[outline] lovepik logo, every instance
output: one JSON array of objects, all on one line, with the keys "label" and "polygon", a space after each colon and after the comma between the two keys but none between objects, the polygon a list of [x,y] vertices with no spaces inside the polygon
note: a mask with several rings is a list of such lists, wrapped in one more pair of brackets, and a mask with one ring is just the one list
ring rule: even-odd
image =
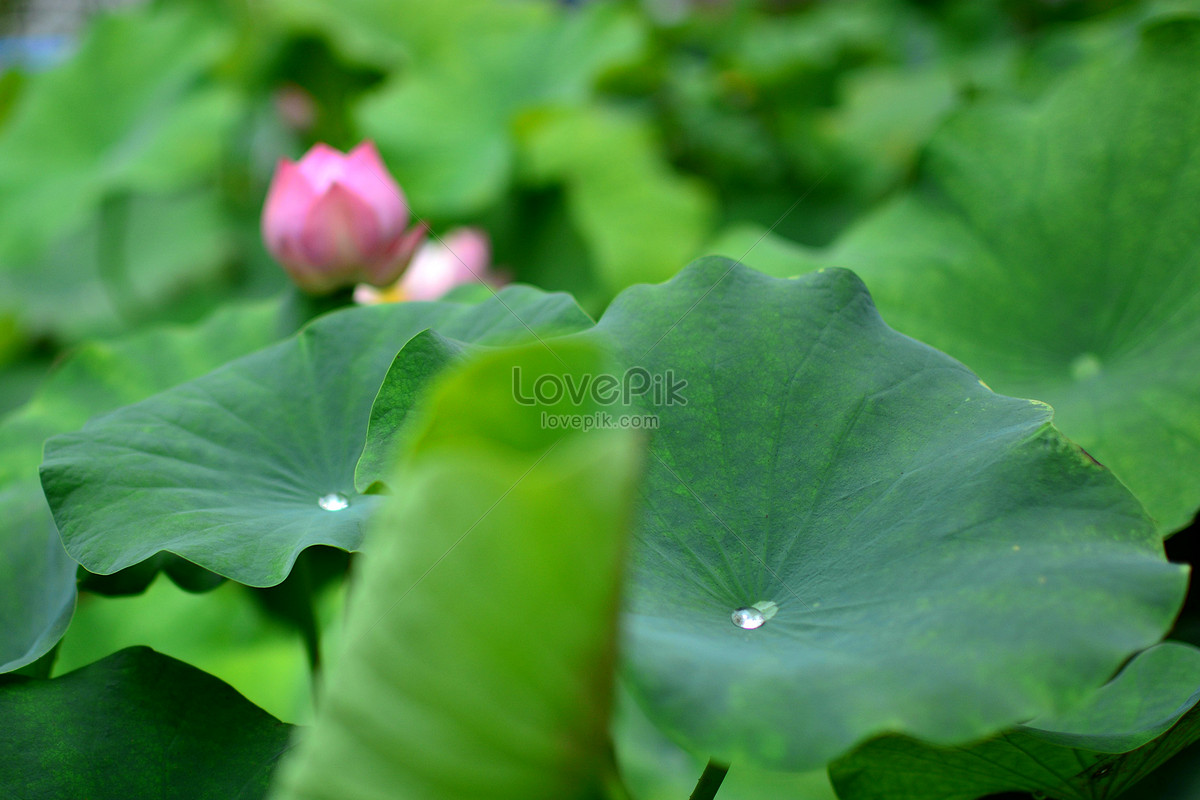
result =
[{"label": "lovepik logo", "polygon": [[644,405],[661,406],[688,405],[683,393],[688,384],[687,380],[676,378],[673,370],[654,374],[642,367],[632,367],[619,375],[607,373],[582,375],[543,373],[530,380],[517,365],[512,372],[514,398],[518,404],[527,406],[556,404],[565,399],[576,405],[582,405],[586,399],[597,405],[631,405],[636,398]]}]

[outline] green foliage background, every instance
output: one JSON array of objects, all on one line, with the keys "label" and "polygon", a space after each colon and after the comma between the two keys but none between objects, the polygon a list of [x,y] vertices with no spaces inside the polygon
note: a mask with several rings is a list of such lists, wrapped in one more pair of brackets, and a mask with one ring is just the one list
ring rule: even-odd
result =
[{"label": "green foliage background", "polygon": [[[365,746],[353,733],[364,718],[380,736],[373,772],[419,796],[548,796],[685,797],[709,754],[736,762],[721,798],[970,800],[1000,791],[1046,792],[1051,797],[1190,797],[1200,775],[1185,754],[1154,770],[1198,737],[1200,613],[1190,598],[1163,644],[1117,666],[1170,628],[1185,578],[1161,558],[1195,563],[1200,485],[1200,3],[1193,0],[594,0],[562,4],[544,0],[159,0],[91,18],[58,64],[0,71],[0,669],[0,717],[14,732],[56,730],[65,763],[27,752],[0,759],[0,784],[117,797],[126,778],[165,769],[157,752],[113,775],[68,768],[115,757],[88,740],[100,717],[134,743],[162,740],[165,708],[187,720],[181,742],[204,764],[223,725],[250,729],[237,766],[197,792],[262,794],[289,731],[212,676],[288,724],[314,721],[304,653],[333,663],[318,736],[286,772],[285,796],[347,796],[322,776]],[[334,313],[291,338],[305,314],[259,240],[259,212],[275,162],[323,141],[343,149],[373,138],[418,216],[440,231],[468,223],[488,230],[497,263],[519,286],[492,298]],[[477,409],[509,362],[489,350],[524,334],[569,337],[560,362],[716,370],[695,407],[674,411],[639,473],[631,441],[544,443],[522,416]],[[999,548],[954,549],[899,576],[878,553],[903,561],[943,522],[984,525],[1005,515],[970,497],[961,461],[933,470],[917,487],[941,498],[961,490],[949,520],[898,508],[876,518],[808,515],[869,545],[843,550],[832,537],[799,554],[772,551],[769,525],[808,503],[894,485],[901,460],[953,442],[979,436],[978,473],[1016,488],[985,496],[1007,508],[1048,507],[1063,546],[1037,521],[1005,521]],[[459,506],[472,509],[541,454],[550,466],[490,524],[513,537],[512,563],[536,581],[432,582],[387,626],[389,585],[410,580],[453,539]],[[911,607],[832,619],[819,657],[806,631],[775,623],[753,641],[707,612],[775,596],[780,575],[807,569],[820,563],[828,604],[871,605],[880,591]],[[454,685],[479,673],[433,674],[394,638],[415,637],[488,666],[494,715],[465,719]],[[501,615],[430,627],[438,609],[467,609],[490,589],[552,612],[545,637]],[[371,531],[383,541],[340,646],[346,566],[325,544],[356,551]],[[556,526],[576,508],[544,498],[587,491],[595,508],[575,550],[557,549]],[[472,753],[405,772],[403,754],[466,737]],[[336,527],[309,499],[333,488],[355,499]],[[789,348],[833,331],[838,357],[826,364]],[[755,546],[710,543],[706,527],[719,513]],[[531,670],[550,676],[536,699],[502,693]],[[714,254],[783,278],[848,266],[867,284],[834,270],[776,282],[724,261],[689,262]],[[766,444],[798,459],[781,477],[755,459]],[[75,713],[97,685],[134,700]],[[596,569],[587,585],[562,586],[558,572],[582,561]],[[480,545],[459,566],[484,571],[502,556]],[[548,640],[562,659],[531,665],[521,654]],[[609,681],[618,638],[629,655],[614,698]],[[924,638],[930,618],[960,630],[954,643]],[[802,459],[828,443],[846,472]],[[138,506],[121,500],[152,485],[175,490]],[[422,531],[426,549],[405,550],[388,533]],[[198,714],[189,692],[225,709],[217,722]],[[716,434],[736,422],[753,446],[731,446]],[[699,512],[681,483],[723,500]],[[948,684],[962,689],[951,714],[934,706]],[[627,570],[626,617],[618,626],[614,595]],[[1008,550],[1038,561],[1042,590]],[[978,404],[946,423],[961,393]],[[465,780],[471,768],[494,771],[488,786]],[[263,446],[237,450],[252,426]],[[518,726],[518,746],[496,731]]]}]

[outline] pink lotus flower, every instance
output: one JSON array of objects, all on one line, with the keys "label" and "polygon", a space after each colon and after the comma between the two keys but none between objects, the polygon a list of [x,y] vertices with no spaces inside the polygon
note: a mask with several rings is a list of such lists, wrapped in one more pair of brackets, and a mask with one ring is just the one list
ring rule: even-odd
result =
[{"label": "pink lotus flower", "polygon": [[410,213],[402,192],[385,167],[373,143],[367,141],[345,155],[324,143],[313,146],[297,164],[281,158],[271,183],[262,218],[262,232],[267,249],[283,265],[298,286],[309,293],[322,294],[357,283],[385,286],[394,282],[403,273],[426,235],[427,227],[423,223],[406,230]]},{"label": "pink lotus flower", "polygon": [[429,241],[423,245],[398,283],[386,289],[380,290],[364,285],[357,286],[354,296],[355,301],[361,304],[415,300],[437,300],[458,285],[475,282],[497,285],[504,282],[490,267],[490,244],[486,232],[477,228],[458,228],[449,232],[439,241]]}]

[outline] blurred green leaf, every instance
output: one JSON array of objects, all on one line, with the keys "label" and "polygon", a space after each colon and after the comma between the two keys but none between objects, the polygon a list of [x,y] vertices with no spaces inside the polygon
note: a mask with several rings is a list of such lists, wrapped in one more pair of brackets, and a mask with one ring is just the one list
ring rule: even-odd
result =
[{"label": "blurred green leaf", "polygon": [[[790,280],[771,279],[721,258],[696,262],[667,285],[633,287],[617,298],[592,333],[616,341],[622,366],[685,382],[680,403],[641,397],[638,409],[657,418],[633,552],[623,652],[631,690],[657,725],[695,754],[776,769],[817,768],[872,735],[891,729],[950,745],[976,739],[1025,719],[1079,702],[1134,652],[1154,643],[1167,631],[1186,590],[1187,568],[1167,563],[1156,531],[1132,495],[1052,428],[1045,404],[994,395],[962,364],[883,325],[862,282],[843,270],[826,270]],[[778,612],[758,630],[742,630],[730,620],[732,611],[768,601]]]},{"label": "blurred green leaf", "polygon": [[853,62],[867,56],[885,53],[896,46],[896,33],[904,18],[904,4],[883,0],[869,0],[851,5],[831,3],[814,4],[800,13],[784,16],[757,14],[736,38],[733,53],[734,63],[757,83],[769,85],[795,85],[798,75],[832,71],[843,61]]},{"label": "blurred green leaf", "polygon": [[1084,17],[1069,24],[1049,27],[1033,42],[1021,62],[1015,83],[1030,98],[1056,84],[1063,74],[1088,62],[1108,58],[1114,52],[1127,48],[1137,40],[1146,26],[1181,16],[1197,17],[1200,13],[1200,5],[1194,0],[1139,0],[1135,2],[1118,3],[1104,13]]},{"label": "blurred green leaf", "polygon": [[[538,408],[518,405],[512,393],[512,370],[517,366],[531,373],[595,374],[605,364],[599,352],[581,345],[531,346],[484,355],[440,381],[424,411],[417,438],[391,483],[397,489],[374,524],[361,581],[351,601],[344,653],[327,681],[317,721],[282,774],[275,797],[314,798],[572,798],[595,797],[612,768],[607,732],[616,628],[617,599],[639,455],[631,434],[614,432],[565,433],[544,428]],[[578,413],[596,410],[584,403]]]},{"label": "blurred green leaf", "polygon": [[11,112],[27,83],[27,75],[19,70],[9,69],[0,74],[0,129],[7,123]]},{"label": "blurred green leaf", "polygon": [[[271,586],[283,581],[300,551],[318,543],[355,551],[362,541],[362,527],[379,498],[355,493],[354,469],[363,449],[372,403],[397,350],[426,328],[463,341],[510,341],[530,334],[577,330],[592,323],[569,298],[514,285],[483,304],[401,303],[347,309],[321,317],[292,339],[232,363],[201,378],[93,421],[80,432],[55,437],[47,443],[42,483],[69,552],[91,571],[107,574],[166,550],[217,573],[252,586]],[[324,497],[338,502],[332,509],[321,506]]]},{"label": "blurred green leaf", "polygon": [[872,198],[881,196],[901,182],[915,165],[918,152],[945,116],[957,103],[957,86],[949,70],[936,68],[922,69],[892,67],[858,70],[847,73],[841,84],[842,98],[836,106],[822,117],[820,131],[829,139],[829,147],[847,162],[858,191]]},{"label": "blurred green leaf", "polygon": [[775,235],[766,228],[757,225],[744,223],[730,226],[718,234],[705,248],[705,254],[719,256],[739,261],[771,276],[781,278],[793,278],[822,267],[820,252]]},{"label": "blurred green leaf", "polygon": [[716,204],[700,182],[675,173],[664,160],[651,127],[641,119],[598,107],[536,116],[529,120],[524,152],[530,178],[540,183],[564,182],[569,213],[593,255],[599,275],[612,293],[634,283],[662,281],[674,274],[688,261],[708,234]]},{"label": "blurred green leaf", "polygon": [[263,797],[277,760],[286,751],[290,728],[249,703],[226,684],[184,663],[145,648],[130,648],[55,680],[18,679],[0,687],[0,716],[5,722],[0,738],[0,791],[23,800],[59,800],[66,797],[94,800],[125,800],[130,797],[253,798]]},{"label": "blurred green leaf", "polygon": [[1200,718],[1186,717],[1200,699],[1200,649],[1170,641],[1141,653],[1114,678],[1083,705],[1059,715],[1036,719],[994,739],[950,751],[902,737],[879,738],[831,765],[831,774],[841,800],[973,800],[979,796],[1007,791],[1030,791],[1057,800],[1090,800],[1117,796],[1200,735]]},{"label": "blurred green leaf", "polygon": [[[25,329],[35,333],[53,333],[70,340],[117,332],[129,323],[169,316],[173,301],[202,283],[218,277],[231,252],[232,238],[213,187],[166,195],[139,195],[115,201],[120,211],[108,218],[96,217],[82,228],[56,242],[46,252],[16,270],[0,270],[0,296],[5,296]],[[106,275],[103,258],[113,258],[118,275]]]},{"label": "blurred green leaf", "polygon": [[108,193],[137,190],[159,192],[180,188],[210,175],[240,103],[232,91],[204,80],[229,45],[227,33],[196,10],[167,6],[97,17],[72,60],[29,81],[0,136],[0,217],[6,221],[0,232],[0,272],[24,268],[58,238],[80,227]]},{"label": "blurred green leaf", "polygon": [[545,107],[576,106],[587,100],[597,76],[611,65],[631,58],[640,48],[641,33],[635,19],[618,4],[593,4],[571,11],[545,4],[476,0],[468,5],[486,13],[482,19],[464,14],[460,3],[432,7],[425,3],[408,3],[395,10],[397,22],[423,17],[428,25],[438,22],[436,43],[423,47],[411,65],[365,101],[358,116],[364,133],[374,138],[419,215],[445,218],[479,212],[498,200],[511,181],[514,155],[513,127],[519,114]]},{"label": "blurred green leaf", "polygon": [[25,407],[0,421],[0,549],[5,555],[0,568],[0,672],[11,671],[38,658],[57,642],[69,622],[75,602],[76,563],[65,553],[42,491],[37,472],[46,438],[83,424],[89,417],[138,400],[207,371],[229,360],[268,344],[274,339],[275,304],[226,308],[199,327],[152,330],[111,342],[87,344],[66,359]]},{"label": "blurred green leaf", "polygon": [[13,319],[0,316],[0,419],[28,402],[45,378],[51,366],[49,357],[41,352],[35,352],[21,357],[12,352],[13,360],[5,364],[5,356],[2,352],[8,344],[17,352],[26,348],[27,343],[23,333],[8,327],[7,323]]},{"label": "blurred green leaf", "polygon": [[416,0],[275,0],[268,5],[274,14],[292,29],[327,38],[345,59],[390,70],[402,67],[408,62],[424,60],[468,48],[472,33],[483,34],[496,28],[502,36],[506,30],[518,31],[551,18],[557,12],[547,5],[531,3],[506,3],[495,0],[463,0],[457,3],[432,5]]},{"label": "blurred green leaf", "polygon": [[497,232],[496,251],[503,264],[511,266],[520,280],[551,290],[570,292],[589,314],[597,317],[611,299],[610,291],[595,277],[595,269],[586,244],[571,221],[563,187],[556,186],[544,191],[521,192],[512,204],[502,204],[494,214],[498,218],[488,229]]}]

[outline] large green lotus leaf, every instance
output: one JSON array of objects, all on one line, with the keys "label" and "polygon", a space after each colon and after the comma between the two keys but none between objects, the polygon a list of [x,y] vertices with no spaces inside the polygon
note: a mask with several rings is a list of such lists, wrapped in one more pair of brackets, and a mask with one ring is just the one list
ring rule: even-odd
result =
[{"label": "large green lotus leaf", "polygon": [[1086,800],[1116,796],[1200,735],[1200,718],[1193,711],[1200,697],[1200,649],[1169,641],[1143,652],[1084,704],[1061,715],[1041,717],[987,741],[956,749],[941,749],[904,737],[886,737],[873,741],[830,766],[832,778],[841,800],[973,800],[979,796],[1007,791],[1030,791],[1058,800]]},{"label": "large green lotus leaf", "polygon": [[1200,361],[1200,159],[1196,143],[1200,120],[1200,23],[1192,16],[1150,26],[1137,49],[1120,48],[1102,61],[1073,71],[1035,104],[982,103],[950,120],[927,151],[921,187],[858,225],[822,257],[824,262],[859,272],[891,325],[962,360],[1000,392],[1049,402],[1061,430],[1108,467],[1140,498],[1165,535],[1186,525],[1200,503],[1200,371],[1186,367]]},{"label": "large green lotus leaf", "polygon": [[[850,272],[830,269],[790,280],[771,279],[725,259],[706,259],[663,286],[631,288],[617,298],[591,335],[615,339],[623,364],[662,377],[667,390],[641,398],[642,409],[657,419],[633,555],[623,650],[631,689],[656,723],[695,753],[793,771],[822,765],[870,736],[892,731],[956,745],[1082,700],[1132,653],[1156,642],[1169,626],[1186,589],[1187,568],[1166,562],[1158,535],[1137,502],[1117,480],[1055,431],[1045,404],[995,395],[960,363],[883,325],[863,284]],[[730,614],[759,603],[771,618],[757,630],[738,628]]]},{"label": "large green lotus leaf", "polygon": [[397,351],[415,335],[428,328],[463,341],[506,340],[528,336],[530,330],[565,331],[591,326],[590,320],[565,295],[548,295],[527,287],[510,287],[483,304],[407,303],[348,309],[320,318],[294,338],[229,364],[203,377],[93,421],[78,432],[50,439],[42,467],[43,486],[69,553],[91,571],[106,574],[137,563],[161,551],[171,552],[226,577],[254,586],[276,585],[286,577],[299,551],[318,543],[355,551],[362,541],[362,525],[379,498],[354,493],[354,469],[363,447],[372,402]]},{"label": "large green lotus leaf", "polygon": [[38,658],[57,642],[69,621],[75,601],[77,564],[64,550],[37,477],[44,442],[49,437],[82,425],[92,416],[131,403],[202,374],[228,361],[273,342],[277,309],[273,303],[222,310],[200,326],[151,330],[110,342],[87,344],[76,351],[60,365],[26,406],[0,421],[0,549],[5,555],[0,566],[0,673],[16,669]]},{"label": "large green lotus leaf", "polygon": [[423,417],[391,484],[396,490],[373,523],[361,581],[351,599],[343,650],[327,679],[315,724],[281,772],[276,798],[462,798],[594,798],[612,768],[608,726],[620,582],[641,454],[635,436],[624,432],[566,432],[542,427],[539,408],[514,402],[511,373],[515,366],[536,373],[597,374],[605,363],[600,351],[579,345],[533,346],[487,353],[439,381],[422,411]]},{"label": "large green lotus leaf", "polygon": [[134,189],[156,191],[176,189],[211,173],[219,155],[222,140],[236,116],[238,102],[230,90],[203,81],[228,46],[228,35],[197,10],[171,7],[98,17],[72,60],[38,77],[24,91],[0,138],[0,217],[6,221],[0,232],[0,267],[9,268],[35,257],[57,237],[76,227],[107,193]]},{"label": "large green lotus leaf", "polygon": [[[496,201],[509,183],[514,161],[513,130],[523,113],[546,106],[576,105],[586,100],[596,76],[609,66],[629,59],[640,47],[641,32],[637,24],[619,4],[596,4],[570,11],[559,8],[491,0],[476,3],[491,24],[447,10],[440,13],[450,18],[433,48],[364,102],[358,115],[363,131],[374,139],[402,182],[414,206],[435,217],[477,212]],[[395,13],[398,20],[431,14],[429,3],[411,3]]]},{"label": "large green lotus leaf", "polygon": [[191,666],[143,647],[134,647],[54,680],[16,679],[0,686],[0,790],[5,796],[27,800],[86,798],[90,800],[123,800],[134,797],[263,798],[278,759],[287,749],[291,728],[256,707],[223,682]]},{"label": "large green lotus leaf", "polygon": [[522,145],[529,176],[540,182],[560,182],[565,186],[570,217],[588,245],[598,271],[611,293],[634,283],[659,281],[668,278],[693,255],[708,232],[714,210],[713,200],[700,183],[675,173],[665,160],[651,128],[642,119],[598,108],[585,108],[543,115],[529,129]]}]

